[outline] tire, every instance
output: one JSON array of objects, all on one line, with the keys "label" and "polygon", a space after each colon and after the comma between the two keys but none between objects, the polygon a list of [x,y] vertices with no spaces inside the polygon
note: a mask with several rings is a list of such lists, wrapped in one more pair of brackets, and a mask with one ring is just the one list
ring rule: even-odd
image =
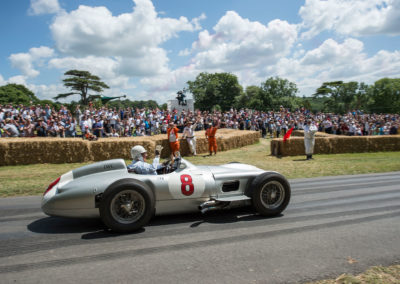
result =
[{"label": "tire", "polygon": [[260,215],[265,216],[275,216],[280,214],[287,206],[290,200],[291,192],[290,185],[288,181],[281,175],[277,173],[265,173],[256,177],[252,183],[252,195],[251,193],[253,207]]},{"label": "tire", "polygon": [[121,233],[126,233],[135,231],[146,225],[152,217],[155,209],[155,200],[153,192],[149,189],[139,184],[132,183],[128,184],[121,184],[113,188],[108,189],[105,193],[99,209],[100,211],[100,216],[104,224],[113,231]]}]

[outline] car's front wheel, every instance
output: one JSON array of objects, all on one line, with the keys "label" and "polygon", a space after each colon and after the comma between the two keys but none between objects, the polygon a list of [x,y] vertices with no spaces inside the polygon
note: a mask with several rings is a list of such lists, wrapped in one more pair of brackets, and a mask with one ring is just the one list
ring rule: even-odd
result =
[{"label": "car's front wheel", "polygon": [[275,216],[281,213],[287,206],[290,200],[291,191],[289,183],[283,176],[277,173],[264,173],[255,178],[253,182],[253,186],[252,199],[253,206],[260,215],[267,216]]},{"label": "car's front wheel", "polygon": [[154,197],[152,192],[148,188],[138,185],[124,186],[113,188],[106,192],[100,205],[100,215],[102,220],[105,225],[114,231],[124,233],[135,231],[141,228],[148,223],[152,216],[154,211]]}]

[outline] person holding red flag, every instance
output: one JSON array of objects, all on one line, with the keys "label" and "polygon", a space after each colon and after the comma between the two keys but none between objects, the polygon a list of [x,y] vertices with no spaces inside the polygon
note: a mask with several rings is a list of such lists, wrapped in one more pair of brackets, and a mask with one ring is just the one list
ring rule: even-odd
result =
[{"label": "person holding red flag", "polygon": [[294,127],[291,127],[286,133],[283,138],[283,142],[284,142],[288,139],[289,139],[291,134],[294,129]]}]

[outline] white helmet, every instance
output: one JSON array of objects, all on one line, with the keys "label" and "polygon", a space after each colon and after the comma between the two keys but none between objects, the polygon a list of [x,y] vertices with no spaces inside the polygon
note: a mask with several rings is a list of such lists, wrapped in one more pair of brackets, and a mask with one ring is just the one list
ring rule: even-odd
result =
[{"label": "white helmet", "polygon": [[138,160],[142,158],[142,154],[147,152],[145,148],[143,146],[137,145],[131,148],[131,156],[133,160]]}]

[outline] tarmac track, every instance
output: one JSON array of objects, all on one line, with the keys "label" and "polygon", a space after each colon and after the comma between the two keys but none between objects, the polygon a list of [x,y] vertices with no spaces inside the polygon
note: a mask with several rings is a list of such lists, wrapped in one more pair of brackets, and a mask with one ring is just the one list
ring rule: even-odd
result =
[{"label": "tarmac track", "polygon": [[343,273],[358,273],[371,266],[397,264],[400,260],[400,172],[390,173],[291,180],[292,198],[288,207],[281,216],[274,218],[263,218],[257,215],[250,208],[210,212],[206,215],[192,214],[157,217],[142,230],[134,234],[120,235],[106,231],[100,220],[88,219],[83,220],[48,217],[40,211],[40,197],[25,197],[0,199],[0,283],[184,283],[298,283],[336,277]]}]

